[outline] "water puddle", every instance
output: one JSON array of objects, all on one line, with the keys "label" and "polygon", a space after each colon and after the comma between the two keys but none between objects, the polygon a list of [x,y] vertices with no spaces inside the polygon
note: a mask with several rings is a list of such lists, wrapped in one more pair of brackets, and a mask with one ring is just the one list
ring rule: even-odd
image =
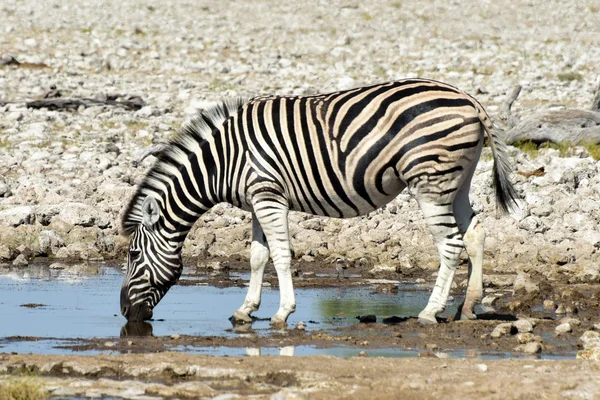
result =
[{"label": "water puddle", "polygon": [[[131,325],[119,314],[119,292],[123,275],[119,269],[100,264],[80,264],[52,270],[45,265],[0,270],[0,352],[60,354],[72,352],[75,344],[93,339],[111,340],[121,336],[152,335],[156,337],[169,337],[176,334],[197,337],[239,338],[244,337],[271,337],[279,333],[269,327],[269,318],[278,310],[279,292],[277,288],[264,287],[261,308],[254,316],[259,318],[249,327],[233,328],[228,318],[243,302],[246,292],[246,287],[214,287],[203,283],[195,270],[185,271],[182,280],[194,280],[195,285],[176,285],[155,309],[154,318],[150,323]],[[357,325],[357,316],[375,315],[380,323],[384,317],[395,316],[397,322],[417,315],[428,301],[429,290],[413,284],[401,284],[398,293],[378,293],[375,284],[359,286],[324,288],[296,288],[297,311],[287,320],[291,328],[301,321],[305,322],[307,330],[319,330],[340,336],[339,329]],[[419,350],[412,348],[362,348],[341,343],[327,346],[309,345],[253,347],[181,344],[172,346],[169,350],[216,355],[263,355],[267,354],[300,355],[324,354],[345,357],[357,356],[361,350],[366,350],[370,356],[401,357],[419,356]],[[454,315],[461,299],[451,299],[445,315]],[[88,348],[81,353],[92,354],[114,351],[109,349]],[[460,357],[465,355],[460,351],[438,355],[440,357]],[[486,358],[503,358],[509,354],[487,352]],[[231,273],[236,280],[248,280],[248,274]],[[389,331],[370,332],[371,337],[390,335]]]}]

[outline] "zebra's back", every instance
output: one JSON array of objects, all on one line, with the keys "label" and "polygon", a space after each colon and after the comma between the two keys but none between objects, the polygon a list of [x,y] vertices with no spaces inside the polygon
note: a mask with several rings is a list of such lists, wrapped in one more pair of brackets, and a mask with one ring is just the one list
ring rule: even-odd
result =
[{"label": "zebra's back", "polygon": [[[483,136],[481,121],[488,116],[472,97],[453,87],[436,81],[417,79],[408,79],[323,95],[300,97],[263,97],[254,99],[244,106],[238,117],[242,118],[253,167],[260,170],[259,180],[271,179],[281,185],[291,209],[321,215],[349,217],[367,213],[389,202],[407,186],[422,196],[451,197],[462,183],[463,171],[473,168],[477,161]],[[251,193],[254,179],[248,182]]]}]

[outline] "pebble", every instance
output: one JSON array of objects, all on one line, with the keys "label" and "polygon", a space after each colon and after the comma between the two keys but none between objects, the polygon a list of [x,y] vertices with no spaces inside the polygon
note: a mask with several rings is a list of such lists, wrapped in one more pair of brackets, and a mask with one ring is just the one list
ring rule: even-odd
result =
[{"label": "pebble", "polygon": [[519,320],[513,322],[513,326],[519,331],[517,332],[523,333],[532,332],[533,330],[533,324],[528,320],[523,319],[519,319]]},{"label": "pebble", "polygon": [[571,324],[567,322],[563,323],[562,323],[555,328],[555,332],[558,336],[559,335],[571,332],[572,330]]},{"label": "pebble", "polygon": [[553,300],[547,299],[543,301],[543,308],[546,310],[550,310],[554,311],[557,307],[556,303]]},{"label": "pebble", "polygon": [[485,364],[477,364],[477,368],[479,371],[484,373],[488,371],[488,366]]},{"label": "pebble", "polygon": [[542,345],[538,342],[531,342],[517,346],[514,350],[520,352],[528,354],[533,354],[540,353],[542,350]]},{"label": "pebble", "polygon": [[25,255],[21,254],[20,254],[13,260],[12,265],[19,267],[27,266],[29,263]]},{"label": "pebble", "polygon": [[490,335],[490,337],[495,338],[499,338],[505,335],[509,335],[517,333],[517,328],[511,323],[502,323],[498,325],[494,328],[494,329]]},{"label": "pebble", "polygon": [[300,321],[296,324],[295,329],[303,331],[306,330],[306,323],[302,322],[304,321]]},{"label": "pebble", "polygon": [[170,335],[170,338],[174,340],[177,340],[181,338],[181,335],[179,334],[174,334]]}]

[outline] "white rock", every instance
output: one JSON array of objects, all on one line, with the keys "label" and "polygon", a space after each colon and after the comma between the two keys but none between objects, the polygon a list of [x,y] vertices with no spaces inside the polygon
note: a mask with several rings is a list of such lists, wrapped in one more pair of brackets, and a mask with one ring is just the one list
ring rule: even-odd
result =
[{"label": "white rock", "polygon": [[526,333],[534,331],[533,330],[533,324],[529,321],[524,319],[520,319],[518,320],[513,322],[513,325],[517,328],[518,332],[522,333]]},{"label": "white rock", "polygon": [[28,47],[33,47],[37,46],[38,43],[37,42],[34,38],[28,38],[23,41],[23,43]]},{"label": "white rock", "polygon": [[19,254],[13,261],[12,265],[17,266],[27,266],[29,263],[27,259],[24,254]]},{"label": "white rock", "polygon": [[517,329],[514,327],[512,323],[502,323],[498,325],[494,328],[494,329],[490,335],[493,338],[499,338],[505,335],[516,333]]},{"label": "white rock", "polygon": [[29,206],[18,206],[6,210],[0,211],[0,225],[9,226],[14,226],[14,227],[25,224],[33,224],[35,221],[35,207]]},{"label": "white rock", "polygon": [[533,354],[540,353],[542,350],[542,345],[538,342],[531,342],[517,346],[514,350],[520,352],[526,353],[529,354]]},{"label": "white rock", "polygon": [[566,322],[559,325],[555,328],[555,333],[558,335],[564,334],[572,331],[572,328],[570,323]]}]

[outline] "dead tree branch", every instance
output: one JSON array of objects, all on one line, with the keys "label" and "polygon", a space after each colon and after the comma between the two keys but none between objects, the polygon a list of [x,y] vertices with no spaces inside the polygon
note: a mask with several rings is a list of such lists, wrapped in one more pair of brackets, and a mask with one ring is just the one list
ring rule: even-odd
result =
[{"label": "dead tree branch", "polygon": [[592,143],[600,144],[600,86],[596,91],[591,110],[572,109],[541,111],[520,121],[511,114],[511,106],[518,96],[521,88],[517,86],[511,92],[502,106],[498,117],[503,120],[509,128],[505,137],[506,143],[511,144],[520,141],[528,140],[538,144],[546,142],[568,142],[574,145]]},{"label": "dead tree branch", "polygon": [[75,110],[82,106],[84,107],[101,106],[107,106],[120,107],[129,110],[138,110],[145,106],[146,104],[140,96],[120,96],[114,95],[112,96],[102,96],[105,98],[62,98],[58,97],[54,98],[47,98],[34,101],[26,102],[26,107],[35,109],[46,108],[53,110]]}]

